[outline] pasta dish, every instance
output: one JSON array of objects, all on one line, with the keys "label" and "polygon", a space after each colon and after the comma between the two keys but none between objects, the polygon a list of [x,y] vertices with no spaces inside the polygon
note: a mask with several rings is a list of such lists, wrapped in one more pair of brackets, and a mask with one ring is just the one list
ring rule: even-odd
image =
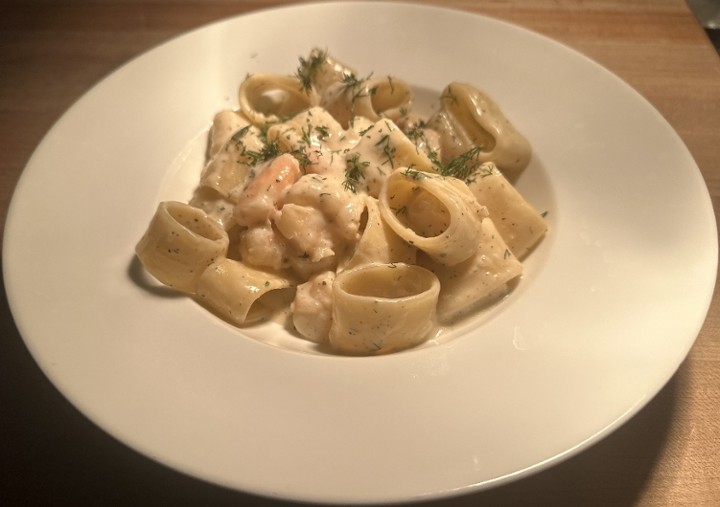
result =
[{"label": "pasta dish", "polygon": [[531,160],[531,146],[490,97],[471,84],[452,82],[439,94],[437,110],[425,118],[413,111],[413,93],[409,84],[394,76],[364,76],[319,48],[302,58],[294,75],[252,74],[240,84],[237,109],[222,110],[214,116],[208,139],[208,157],[190,202],[161,201],[135,251],[146,270],[160,282],[186,294],[228,322],[242,328],[281,313],[300,337],[342,354],[369,355],[405,350],[429,339],[440,326],[447,325],[504,296],[522,276],[522,261],[548,231],[544,218],[512,185]]}]

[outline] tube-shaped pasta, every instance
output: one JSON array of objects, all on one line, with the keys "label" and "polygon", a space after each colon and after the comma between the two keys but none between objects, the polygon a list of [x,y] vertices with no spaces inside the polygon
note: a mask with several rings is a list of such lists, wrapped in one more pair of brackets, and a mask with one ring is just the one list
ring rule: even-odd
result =
[{"label": "tube-shaped pasta", "polygon": [[292,301],[294,283],[289,279],[271,272],[250,267],[239,261],[226,258],[222,258],[209,266],[198,278],[196,298],[200,303],[212,310],[219,316],[232,323],[239,326],[250,324],[268,316]]},{"label": "tube-shaped pasta", "polygon": [[223,228],[224,230],[229,231],[235,224],[233,217],[233,210],[234,204],[216,190],[212,188],[203,186],[198,186],[189,202],[191,206],[198,208],[205,212],[209,218],[216,220]]},{"label": "tube-shaped pasta", "polygon": [[381,190],[379,200],[382,216],[389,226],[404,240],[428,254],[435,261],[445,265],[453,265],[463,261],[475,254],[481,239],[481,221],[487,214],[487,210],[479,204],[463,182],[454,178],[447,178],[435,174],[400,168],[392,173]]},{"label": "tube-shaped pasta", "polygon": [[329,86],[346,80],[357,74],[354,69],[342,62],[330,56],[327,51],[318,48],[314,48],[307,59],[300,57],[300,65],[296,74],[304,88],[312,88],[321,96]]},{"label": "tube-shaped pasta", "polygon": [[456,265],[448,266],[419,257],[418,263],[433,272],[438,277],[441,287],[437,311],[439,323],[446,324],[471,311],[488,304],[506,294],[509,282],[522,274],[522,265],[505,244],[491,219],[485,218],[482,222],[482,238],[477,251],[472,257]]},{"label": "tube-shaped pasta", "polygon": [[343,269],[350,269],[362,265],[374,263],[400,263],[415,264],[417,249],[409,244],[393,231],[382,218],[377,199],[369,196],[366,199],[367,220],[364,230],[352,257]]},{"label": "tube-shaped pasta", "polygon": [[330,56],[327,51],[314,48],[307,59],[302,58],[296,75],[306,88],[314,89],[320,98],[320,104],[338,118],[346,129],[354,116],[364,117],[374,122],[382,118],[389,118],[396,122],[408,114],[412,105],[413,93],[407,82],[391,76],[361,79],[353,68]]},{"label": "tube-shaped pasta", "polygon": [[512,253],[521,260],[537,244],[547,231],[548,227],[544,219],[504,176],[492,162],[486,162],[480,166],[468,183],[468,187],[475,196],[478,201],[488,209],[489,215],[503,239]]},{"label": "tube-shaped pasta", "polygon": [[250,124],[248,120],[243,115],[237,111],[231,110],[222,110],[215,114],[209,134],[209,142],[208,155],[212,158],[220,151],[232,136],[243,128]]},{"label": "tube-shaped pasta", "polygon": [[265,145],[260,129],[248,124],[232,134],[223,146],[210,160],[206,165],[202,173],[199,186],[212,188],[227,199],[235,188],[244,186],[252,169],[252,157],[248,156],[249,152],[259,153]]},{"label": "tube-shaped pasta", "polygon": [[386,353],[404,349],[417,345],[428,339],[436,326],[435,314],[440,285],[434,274],[422,267],[400,263],[396,264],[372,264],[339,273],[333,285],[333,308],[329,339],[332,347],[342,353],[367,355]]},{"label": "tube-shaped pasta", "polygon": [[412,104],[413,94],[409,85],[403,80],[387,76],[382,78],[358,79],[353,76],[344,80],[334,83],[327,88],[321,96],[320,103],[345,129],[351,124],[354,117],[363,117],[375,122],[383,118],[389,119],[397,122],[407,115]]},{"label": "tube-shaped pasta", "polygon": [[364,190],[373,197],[378,197],[381,188],[390,173],[401,167],[410,167],[417,171],[430,172],[434,171],[432,163],[425,152],[419,149],[399,128],[394,122],[388,119],[381,119],[370,127],[364,130],[359,142],[347,152],[346,157],[349,166],[356,168],[358,173],[352,184],[358,189]]},{"label": "tube-shaped pasta", "polygon": [[370,92],[369,109],[367,113],[362,109],[356,108],[356,115],[367,117],[371,119],[387,118],[396,123],[408,115],[413,101],[413,93],[408,83],[401,79],[390,76],[385,77],[370,79],[368,85]]},{"label": "tube-shaped pasta", "polygon": [[424,153],[437,164],[442,158],[439,133],[435,130],[428,127],[426,119],[422,116],[417,114],[409,114],[400,121],[398,125],[413,143],[419,151]]},{"label": "tube-shaped pasta", "polygon": [[166,201],[160,203],[145,233],[136,246],[136,254],[146,269],[157,279],[164,284],[186,293],[194,294],[198,279],[207,266],[226,255],[229,241],[227,233],[218,222],[209,217],[201,210],[184,203],[172,201]]},{"label": "tube-shaped pasta", "polygon": [[447,162],[464,154],[477,147],[480,151],[473,159],[479,162],[493,161],[510,178],[516,176],[528,165],[531,155],[531,147],[526,138],[516,130],[492,99],[472,85],[454,82],[447,86],[441,96],[441,108],[429,119],[429,124],[441,134],[442,161]]},{"label": "tube-shaped pasta", "polygon": [[307,90],[303,89],[302,84],[296,77],[263,73],[249,76],[243,81],[238,91],[240,111],[255,125],[260,126],[278,122],[293,116],[310,107],[318,104],[317,94],[311,89]]},{"label": "tube-shaped pasta", "polygon": [[270,127],[267,132],[267,138],[269,142],[277,141],[283,151],[293,152],[306,150],[312,152],[325,147],[329,149],[338,150],[345,147],[346,132],[335,119],[321,107],[311,107],[288,120]]},{"label": "tube-shaped pasta", "polygon": [[[342,82],[337,82],[329,85],[320,98],[320,106],[333,116],[340,124],[344,128],[348,128],[355,116],[367,117],[366,115],[371,113],[372,109],[370,102],[370,92],[367,86],[367,81],[357,79],[353,76],[352,78]],[[376,116],[368,119],[375,121],[380,118]],[[358,110],[362,110],[365,114],[359,114]]]}]

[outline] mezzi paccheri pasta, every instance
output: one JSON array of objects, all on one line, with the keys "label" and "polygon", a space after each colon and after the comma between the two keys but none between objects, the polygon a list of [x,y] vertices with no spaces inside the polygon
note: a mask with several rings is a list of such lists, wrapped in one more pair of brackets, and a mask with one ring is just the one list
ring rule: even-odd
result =
[{"label": "mezzi paccheri pasta", "polygon": [[190,202],[161,202],[135,252],[145,267],[157,280],[190,296],[227,321],[242,328],[284,310],[299,336],[339,353],[370,355],[402,350],[426,341],[438,329],[504,295],[522,274],[522,261],[547,232],[545,220],[520,194],[511,183],[530,161],[531,147],[491,99],[472,84],[451,83],[438,95],[438,110],[425,119],[413,112],[413,90],[397,77],[365,77],[317,48],[300,61],[294,75],[258,74],[248,76],[239,87],[239,108],[216,113],[209,135],[208,159]]}]

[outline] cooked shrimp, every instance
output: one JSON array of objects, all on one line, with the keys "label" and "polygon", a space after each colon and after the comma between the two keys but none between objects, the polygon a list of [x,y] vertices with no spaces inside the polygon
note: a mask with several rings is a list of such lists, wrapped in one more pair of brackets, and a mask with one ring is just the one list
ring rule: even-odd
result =
[{"label": "cooked shrimp", "polygon": [[345,173],[346,161],[341,150],[334,150],[324,146],[322,147],[309,147],[304,149],[304,153],[307,158],[308,162],[305,169],[308,174],[312,173],[320,175],[330,175],[340,177],[344,177]]},{"label": "cooked shrimp", "polygon": [[298,161],[291,154],[282,154],[274,159],[264,166],[260,173],[255,176],[236,197],[238,201],[234,208],[233,217],[237,224],[244,226],[252,226],[266,223],[277,214],[283,197],[289,188],[299,179],[301,172]]},{"label": "cooked shrimp", "polygon": [[287,267],[286,246],[284,238],[269,224],[266,225],[250,228],[242,232],[239,237],[238,248],[242,261],[250,265],[259,268],[269,268],[277,271]]},{"label": "cooked shrimp", "polygon": [[308,174],[300,178],[289,190],[285,198],[285,203],[292,203],[297,205],[308,206],[321,211],[327,223],[322,228],[332,230],[345,240],[354,242],[359,239],[360,220],[365,207],[365,198],[344,188],[343,181],[337,178]]},{"label": "cooked shrimp", "polygon": [[331,322],[332,300],[332,285],[335,279],[335,271],[325,271],[315,275],[306,282],[297,286],[295,298],[291,306],[294,327],[303,337],[317,343],[327,342]]}]

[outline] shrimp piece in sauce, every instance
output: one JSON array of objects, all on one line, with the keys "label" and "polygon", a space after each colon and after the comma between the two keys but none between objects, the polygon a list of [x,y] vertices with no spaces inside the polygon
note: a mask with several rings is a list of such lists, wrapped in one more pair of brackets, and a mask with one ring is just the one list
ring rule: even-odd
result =
[{"label": "shrimp piece in sauce", "polygon": [[249,182],[242,191],[232,196],[238,201],[234,208],[233,217],[237,224],[249,227],[264,224],[276,216],[284,196],[288,189],[300,178],[301,170],[298,162],[291,154],[282,154],[265,165],[256,177]]}]

